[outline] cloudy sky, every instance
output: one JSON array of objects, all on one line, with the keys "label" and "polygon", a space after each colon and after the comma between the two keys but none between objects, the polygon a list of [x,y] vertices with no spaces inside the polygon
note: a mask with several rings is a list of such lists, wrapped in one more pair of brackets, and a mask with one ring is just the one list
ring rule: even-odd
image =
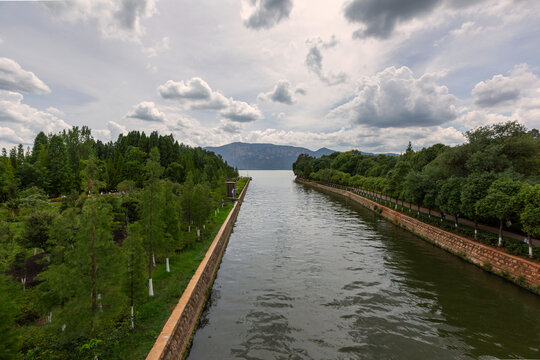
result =
[{"label": "cloudy sky", "polygon": [[89,125],[95,137],[108,141],[129,130],[160,131],[190,145],[215,146],[235,141],[299,145],[314,149],[325,146],[337,150],[357,149],[375,152],[402,152],[410,140],[416,149],[436,143],[457,144],[464,141],[462,132],[475,127],[505,120],[518,120],[530,128],[540,128],[540,0],[91,0],[62,1],[0,1],[0,146],[30,145],[38,131],[55,132],[71,126]]}]

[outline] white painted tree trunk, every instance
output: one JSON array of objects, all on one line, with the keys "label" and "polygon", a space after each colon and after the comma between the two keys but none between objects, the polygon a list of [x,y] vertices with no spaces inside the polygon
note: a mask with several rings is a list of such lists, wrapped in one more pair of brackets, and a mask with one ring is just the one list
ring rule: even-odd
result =
[{"label": "white painted tree trunk", "polygon": [[102,297],[100,293],[99,292],[97,296],[99,311],[102,312],[103,312],[103,308],[102,301],[101,302]]},{"label": "white painted tree trunk", "polygon": [[34,256],[37,255],[37,249],[35,246],[34,251]]},{"label": "white painted tree trunk", "polygon": [[166,272],[170,272],[169,259],[169,257],[167,257],[166,260]]},{"label": "white painted tree trunk", "polygon": [[153,265],[155,268],[156,264],[154,253],[152,253],[152,259]]},{"label": "white painted tree trunk", "polygon": [[192,231],[191,230],[191,226],[189,224],[188,226],[188,232]]},{"label": "white painted tree trunk", "polygon": [[26,281],[26,277],[22,278],[21,277],[21,282],[23,286],[23,292],[25,289]]},{"label": "white painted tree trunk", "polygon": [[52,310],[47,317],[47,322],[51,323],[52,321]]},{"label": "white painted tree trunk", "polygon": [[134,326],[134,308],[135,307],[131,306],[131,327],[133,330]]},{"label": "white painted tree trunk", "polygon": [[154,296],[153,284],[152,279],[151,277],[149,280],[149,296]]},{"label": "white painted tree trunk", "polygon": [[503,237],[499,236],[498,245],[498,247],[502,246],[502,238]]},{"label": "white painted tree trunk", "polygon": [[527,239],[528,240],[529,252],[529,257],[533,258],[533,248],[532,241],[529,233]]},{"label": "white painted tree trunk", "polygon": [[203,229],[205,229],[205,224],[203,224]]},{"label": "white painted tree trunk", "polygon": [[66,324],[63,324],[61,328],[62,332],[64,332],[66,328]]},{"label": "white painted tree trunk", "polygon": [[197,237],[200,241],[200,230],[198,226],[196,229],[197,235]]},{"label": "white painted tree trunk", "polygon": [[474,231],[474,237],[476,240],[478,232],[476,228]]}]

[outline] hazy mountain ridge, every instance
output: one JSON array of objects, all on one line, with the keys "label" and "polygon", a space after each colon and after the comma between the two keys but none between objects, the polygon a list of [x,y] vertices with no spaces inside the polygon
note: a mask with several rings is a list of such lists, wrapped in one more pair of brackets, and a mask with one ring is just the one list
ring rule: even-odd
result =
[{"label": "hazy mountain ridge", "polygon": [[324,147],[316,151],[301,147],[257,143],[257,144],[236,142],[218,147],[205,147],[205,149],[220,155],[230,165],[239,169],[262,170],[291,170],[293,162],[303,153],[315,157],[331,154],[335,151]]}]

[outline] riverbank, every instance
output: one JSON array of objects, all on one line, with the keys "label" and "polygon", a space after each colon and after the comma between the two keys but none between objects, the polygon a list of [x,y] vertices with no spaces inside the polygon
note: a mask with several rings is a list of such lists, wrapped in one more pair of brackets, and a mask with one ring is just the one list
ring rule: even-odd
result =
[{"label": "riverbank", "polygon": [[170,359],[182,359],[189,347],[190,340],[207,299],[208,292],[212,284],[223,255],[250,181],[248,178],[240,194],[227,218],[220,229],[186,288],[151,350],[146,358],[147,360]]},{"label": "riverbank", "polygon": [[535,293],[540,295],[540,264],[507,253],[499,249],[484,245],[458,235],[447,232],[434,226],[429,225],[411,217],[370,200],[357,194],[344,190],[323,185],[302,179],[297,178],[295,182],[327,192],[334,193],[342,196],[362,205],[379,214],[386,219],[397,225],[446,250],[485,270],[500,276]]}]

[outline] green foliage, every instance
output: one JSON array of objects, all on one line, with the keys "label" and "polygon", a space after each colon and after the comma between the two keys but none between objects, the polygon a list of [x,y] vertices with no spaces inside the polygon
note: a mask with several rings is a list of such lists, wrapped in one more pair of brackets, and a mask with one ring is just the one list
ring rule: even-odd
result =
[{"label": "green foliage", "polygon": [[23,233],[20,242],[23,247],[46,249],[49,238],[49,229],[56,215],[51,209],[34,209],[25,219],[23,223]]},{"label": "green foliage", "polygon": [[19,334],[15,331],[14,326],[15,322],[20,311],[20,289],[15,285],[11,279],[0,273],[0,354],[2,359],[18,359],[19,340]]}]

